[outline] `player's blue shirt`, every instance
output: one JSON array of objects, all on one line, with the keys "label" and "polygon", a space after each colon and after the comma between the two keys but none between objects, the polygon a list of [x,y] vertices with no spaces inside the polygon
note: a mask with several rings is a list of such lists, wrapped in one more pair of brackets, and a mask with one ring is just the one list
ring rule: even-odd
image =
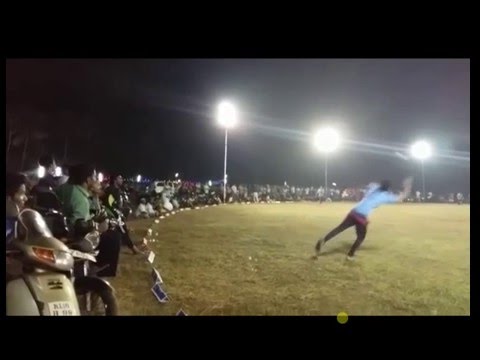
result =
[{"label": "player's blue shirt", "polygon": [[366,217],[370,214],[372,210],[383,204],[394,203],[398,201],[398,196],[390,192],[386,191],[380,191],[378,190],[380,186],[377,184],[371,184],[366,192],[364,198],[352,209],[357,213]]}]

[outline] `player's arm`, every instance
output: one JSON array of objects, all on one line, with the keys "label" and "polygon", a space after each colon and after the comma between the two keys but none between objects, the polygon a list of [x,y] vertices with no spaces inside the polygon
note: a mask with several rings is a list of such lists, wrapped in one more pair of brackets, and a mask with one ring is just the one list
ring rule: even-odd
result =
[{"label": "player's arm", "polygon": [[368,196],[380,187],[380,184],[373,182],[367,186],[367,187],[364,193],[364,197],[366,197]]},{"label": "player's arm", "polygon": [[403,202],[403,200],[407,198],[411,192],[413,181],[413,177],[407,177],[403,182],[403,189],[401,193],[397,196],[397,202]]}]

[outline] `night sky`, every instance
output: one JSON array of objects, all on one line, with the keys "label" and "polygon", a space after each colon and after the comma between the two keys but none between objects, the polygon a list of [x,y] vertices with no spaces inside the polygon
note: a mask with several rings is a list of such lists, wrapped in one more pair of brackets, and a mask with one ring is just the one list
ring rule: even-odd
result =
[{"label": "night sky", "polygon": [[[468,194],[470,183],[470,61],[462,59],[403,59],[399,60],[313,59],[249,59],[87,60],[32,60],[7,60],[6,71],[7,113],[27,109],[33,118],[40,116],[48,118],[47,132],[55,132],[44,149],[62,156],[63,143],[58,129],[75,128],[69,156],[77,161],[88,161],[96,164],[99,169],[121,171],[128,175],[139,173],[164,178],[178,171],[185,178],[197,180],[220,179],[223,174],[223,151],[224,131],[214,122],[215,106],[221,99],[228,99],[236,104],[240,113],[239,125],[229,133],[228,175],[232,182],[281,184],[285,181],[301,185],[323,185],[324,160],[322,155],[314,151],[312,144],[313,130],[326,123],[340,129],[345,141],[341,149],[330,157],[329,178],[340,185],[363,185],[371,181],[389,177],[398,187],[404,176],[413,175],[420,180],[420,166],[418,162],[406,160],[394,155],[397,148],[405,148],[416,139],[429,139],[438,155],[425,164],[427,189],[436,192],[462,191]],[[81,134],[89,131],[93,132],[86,141]],[[416,181],[417,189],[422,182]]]}]

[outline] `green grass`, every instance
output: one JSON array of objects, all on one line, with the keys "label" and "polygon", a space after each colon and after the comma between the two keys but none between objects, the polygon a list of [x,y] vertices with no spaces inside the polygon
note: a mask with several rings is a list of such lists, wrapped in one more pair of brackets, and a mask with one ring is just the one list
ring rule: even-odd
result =
[{"label": "green grass", "polygon": [[121,314],[126,315],[173,315],[181,308],[191,315],[335,315],[342,310],[351,315],[470,315],[470,207],[453,205],[392,205],[377,209],[372,216],[366,239],[358,251],[355,262],[345,262],[345,256],[355,237],[354,229],[349,229],[325,245],[323,255],[317,260],[311,259],[315,242],[343,219],[353,204],[301,204],[233,205],[183,212],[154,224],[152,220],[131,221],[130,225],[137,240],[141,240],[150,225],[157,241],[149,245],[156,254],[154,265],[159,269],[171,300],[166,304],[158,303],[151,292],[150,265],[139,255],[122,254],[120,274],[113,282],[119,298]]}]

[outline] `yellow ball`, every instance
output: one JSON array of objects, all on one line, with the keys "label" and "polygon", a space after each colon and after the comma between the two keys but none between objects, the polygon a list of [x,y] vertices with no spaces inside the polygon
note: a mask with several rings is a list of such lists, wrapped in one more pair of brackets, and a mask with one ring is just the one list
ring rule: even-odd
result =
[{"label": "yellow ball", "polygon": [[337,314],[337,320],[340,324],[344,324],[348,322],[348,315],[347,313],[342,311]]}]

